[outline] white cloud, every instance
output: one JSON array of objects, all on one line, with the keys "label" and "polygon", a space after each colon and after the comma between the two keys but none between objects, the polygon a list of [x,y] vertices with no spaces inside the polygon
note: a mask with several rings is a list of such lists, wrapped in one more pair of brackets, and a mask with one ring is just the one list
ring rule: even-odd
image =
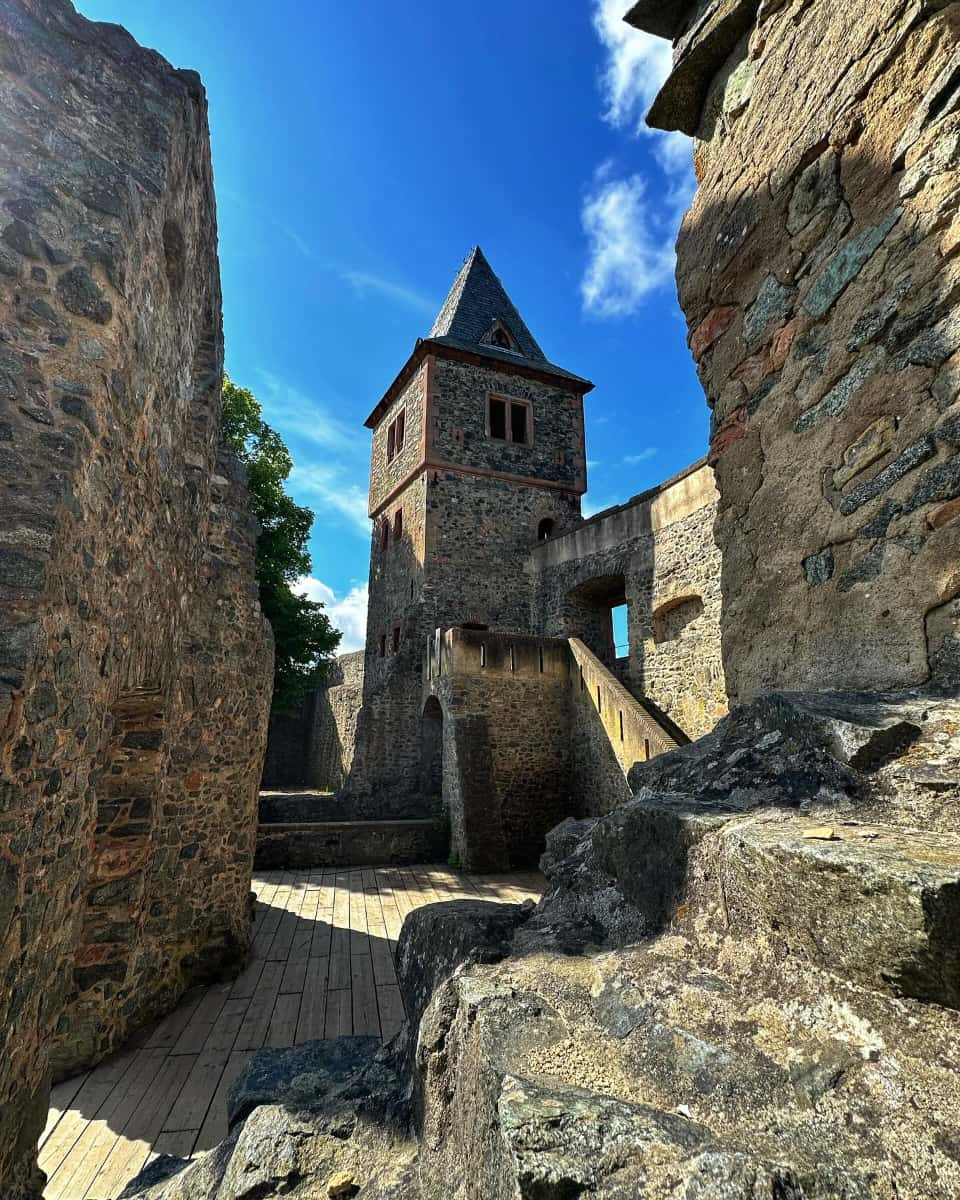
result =
[{"label": "white cloud", "polygon": [[416,310],[433,315],[439,307],[434,301],[411,288],[375,274],[353,270],[343,272],[343,277],[361,298],[373,291]]},{"label": "white cloud", "polygon": [[638,173],[622,178],[611,177],[611,164],[605,164],[598,172],[584,203],[582,221],[589,245],[589,258],[580,287],[585,311],[600,317],[618,317],[636,313],[647,294],[673,280],[674,268],[674,228],[648,199],[645,181]]},{"label": "white cloud", "polygon": [[289,478],[290,486],[324,507],[314,507],[318,523],[322,524],[327,513],[331,511],[345,518],[353,531],[369,537],[371,528],[367,510],[368,499],[367,491],[356,483],[345,479],[343,469],[337,464],[300,464],[294,466]]},{"label": "white cloud", "polygon": [[297,593],[306,594],[309,599],[323,603],[334,626],[342,631],[342,638],[337,653],[347,653],[363,648],[365,642],[368,599],[368,588],[366,584],[354,587],[340,600],[329,586],[312,576],[302,576],[294,586]]},{"label": "white cloud", "polygon": [[624,19],[625,7],[624,0],[596,0],[593,17],[594,27],[608,55],[602,78],[602,89],[606,107],[604,119],[617,128],[632,126],[638,132],[646,128],[642,124],[644,116],[670,72],[672,61],[672,51],[669,41],[642,32],[627,24]]},{"label": "white cloud", "polygon": [[637,465],[653,458],[658,452],[657,447],[647,447],[635,454],[624,456],[623,463],[629,465]]},{"label": "white cloud", "polygon": [[[616,176],[610,162],[601,165],[585,197],[581,218],[590,248],[581,288],[585,311],[604,318],[633,315],[651,292],[673,280],[675,232],[695,190],[690,139],[683,134],[652,131],[644,123],[644,115],[670,72],[672,54],[669,42],[638,31],[624,22],[624,0],[594,0],[593,25],[606,52],[606,64],[601,77],[605,121],[614,127],[650,139],[653,158],[651,181],[637,173]],[[656,195],[652,200],[647,187],[652,180]],[[656,180],[658,172],[663,176],[661,187]]]}]

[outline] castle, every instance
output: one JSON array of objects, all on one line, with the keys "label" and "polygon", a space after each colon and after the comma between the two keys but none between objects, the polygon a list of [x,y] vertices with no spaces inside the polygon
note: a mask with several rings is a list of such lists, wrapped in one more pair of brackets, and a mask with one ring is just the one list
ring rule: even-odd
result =
[{"label": "castle", "polygon": [[[566,816],[605,811],[624,797],[629,766],[708,732],[727,708],[720,654],[720,562],[712,534],[716,495],[711,468],[702,460],[660,486],[585,521],[580,499],[587,488],[583,401],[593,384],[548,360],[478,247],[465,260],[428,335],[421,339],[365,423],[372,431],[369,509],[372,526],[367,636],[364,652],[339,659],[323,687],[294,721],[275,721],[264,783],[339,790],[344,819],[424,818],[441,806],[451,822],[452,852],[469,867],[491,870],[537,862],[546,832]],[[612,612],[626,606],[628,645],[615,647]]]}]

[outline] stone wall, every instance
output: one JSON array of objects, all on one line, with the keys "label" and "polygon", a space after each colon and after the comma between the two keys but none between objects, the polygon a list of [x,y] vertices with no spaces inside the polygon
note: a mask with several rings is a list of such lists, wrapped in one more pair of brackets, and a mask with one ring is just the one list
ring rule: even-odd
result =
[{"label": "stone wall", "polygon": [[176,71],[117,27],[87,23],[63,0],[1,0],[0,7],[0,676],[0,1193],[11,1200],[38,1194],[33,1151],[44,1118],[49,1074],[93,1062],[116,1046],[132,1028],[170,1007],[187,987],[237,965],[247,946],[257,784],[263,755],[272,668],[269,632],[257,605],[253,568],[255,534],[238,470],[218,453],[222,345],[215,217],[204,92],[195,74]]},{"label": "stone wall", "polygon": [[310,693],[293,713],[272,716],[262,782],[264,789],[308,788],[335,792],[344,785],[352,764],[357,722],[362,696],[364,657],[362,650],[339,656],[328,665],[321,686]]},{"label": "stone wall", "polygon": [[548,831],[568,816],[600,815],[628,798],[627,774],[633,766],[677,747],[670,733],[623,686],[610,670],[579,641],[461,629],[437,630],[429,642],[424,664],[425,698],[420,733],[422,791],[439,791],[451,826],[451,847],[468,869],[494,872],[537,863]]},{"label": "stone wall", "polygon": [[443,798],[449,814],[452,848],[467,869],[482,871],[505,870],[512,866],[536,865],[548,830],[575,810],[570,781],[569,708],[569,653],[563,641],[451,628],[432,639],[425,670],[427,694],[439,701],[443,724]]},{"label": "stone wall", "polygon": [[912,0],[883,0],[870,6],[807,0],[773,3],[740,0],[720,5],[637,3],[630,18],[643,28],[677,37],[674,70],[650,113],[652,124],[693,134],[699,190],[681,228],[677,276],[692,349],[713,414],[712,453],[721,498],[716,529],[723,560],[724,661],[731,697],[742,700],[769,686],[886,688],[936,681],[956,687],[960,538],[960,346],[957,176],[960,112],[957,66],[960,5]]},{"label": "stone wall", "polygon": [[627,603],[629,654],[617,667],[632,694],[652,700],[691,738],[707,733],[727,710],[720,646],[720,557],[713,535],[717,496],[711,469],[701,461],[665,483],[534,547],[528,561],[533,582],[530,619],[532,628],[547,636],[578,636],[609,666],[615,661],[609,612],[612,604]]}]

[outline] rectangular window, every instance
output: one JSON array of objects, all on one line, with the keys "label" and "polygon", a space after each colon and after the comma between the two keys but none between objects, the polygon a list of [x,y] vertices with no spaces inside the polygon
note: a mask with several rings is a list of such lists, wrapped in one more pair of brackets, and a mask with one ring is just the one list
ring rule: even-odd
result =
[{"label": "rectangular window", "polygon": [[532,441],[532,407],[529,402],[494,396],[489,396],[487,412],[487,434],[493,439],[506,441],[520,445],[530,445]]},{"label": "rectangular window", "polygon": [[386,456],[388,464],[403,449],[405,434],[405,409],[401,410],[388,427]]},{"label": "rectangular window", "polygon": [[395,542],[399,541],[403,532],[403,514],[402,509],[398,509],[395,514],[394,521],[394,527],[393,534]]},{"label": "rectangular window", "polygon": [[490,437],[505,440],[507,436],[506,425],[506,405],[504,401],[492,397],[489,402],[489,417]]},{"label": "rectangular window", "polygon": [[379,655],[382,659],[386,654],[386,633],[381,634],[379,646]]},{"label": "rectangular window", "polygon": [[392,640],[392,647],[393,653],[397,653],[400,646],[400,640],[401,630],[399,626],[395,626],[393,629]]},{"label": "rectangular window", "polygon": [[510,404],[511,418],[511,439],[514,443],[527,444],[527,405]]},{"label": "rectangular window", "polygon": [[380,536],[380,543],[381,551],[386,551],[389,541],[389,519],[385,516],[381,519]]}]

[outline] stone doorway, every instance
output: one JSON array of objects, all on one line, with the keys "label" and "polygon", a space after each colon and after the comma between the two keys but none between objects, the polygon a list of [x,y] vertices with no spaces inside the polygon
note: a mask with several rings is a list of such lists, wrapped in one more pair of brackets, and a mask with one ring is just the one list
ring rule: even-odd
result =
[{"label": "stone doorway", "polygon": [[428,799],[432,808],[439,808],[442,803],[443,785],[443,746],[444,724],[443,711],[439,701],[434,695],[427,699],[421,716],[420,731],[420,785],[423,796]]}]

